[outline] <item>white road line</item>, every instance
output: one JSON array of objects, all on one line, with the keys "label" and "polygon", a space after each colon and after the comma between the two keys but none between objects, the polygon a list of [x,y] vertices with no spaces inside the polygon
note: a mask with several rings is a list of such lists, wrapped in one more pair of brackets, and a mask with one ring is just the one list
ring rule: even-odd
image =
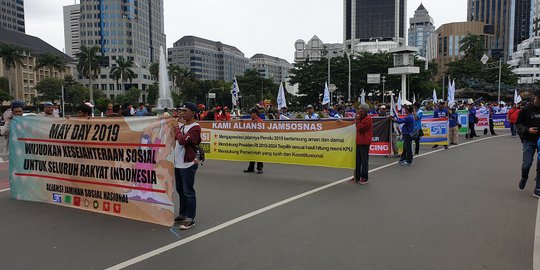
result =
[{"label": "white road line", "polygon": [[533,270],[540,270],[540,200],[538,200],[537,212],[535,230],[534,246],[533,261]]},{"label": "white road line", "polygon": [[0,189],[0,193],[5,192],[10,190],[10,188],[5,189],[1,190]]},{"label": "white road line", "polygon": [[[339,180],[321,187],[317,188],[281,201],[257,210],[234,219],[211,228],[181,240],[172,243],[157,249],[151,251],[111,267],[105,270],[116,270],[125,268],[143,261],[193,241],[216,232],[253,217],[292,202],[346,182],[352,178],[347,176],[347,178]],[[499,135],[495,136],[471,141],[450,148],[455,148],[474,143],[509,135]],[[396,165],[399,162],[395,162],[378,167],[369,171],[371,173]],[[421,157],[431,155],[443,151],[449,151],[444,149],[440,149],[419,155],[416,157]]]}]

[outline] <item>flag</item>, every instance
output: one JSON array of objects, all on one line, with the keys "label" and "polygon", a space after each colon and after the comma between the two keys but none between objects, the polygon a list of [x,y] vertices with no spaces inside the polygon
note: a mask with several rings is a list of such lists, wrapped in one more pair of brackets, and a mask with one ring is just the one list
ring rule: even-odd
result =
[{"label": "flag", "polygon": [[455,80],[454,80],[450,82],[449,81],[448,96],[448,105],[450,108],[454,106],[455,102],[455,90],[456,92],[455,85]]},{"label": "flag", "polygon": [[233,88],[231,92],[232,96],[232,102],[233,106],[237,106],[239,98],[238,98],[240,90],[237,81],[235,77],[233,83]]},{"label": "flag", "polygon": [[366,97],[365,90],[362,90],[361,99],[361,104],[365,104],[366,103],[365,98]]},{"label": "flag", "polygon": [[398,98],[398,102],[397,106],[398,112],[401,112],[402,110],[402,100],[401,93],[400,91]]},{"label": "flag", "polygon": [[284,91],[283,83],[281,81],[280,85],[277,98],[277,102],[278,110],[281,110],[281,108],[287,107],[286,103],[286,99]]},{"label": "flag", "polygon": [[394,100],[394,95],[391,95],[391,103],[390,108],[391,106],[390,110],[391,109],[390,113],[393,118],[397,118],[398,117],[398,113],[396,109],[396,106]]},{"label": "flag", "polygon": [[521,96],[518,93],[517,88],[515,91],[514,102],[514,104],[519,104],[522,100]]},{"label": "flag", "polygon": [[328,82],[325,83],[324,94],[322,104],[323,105],[329,104],[330,102],[330,94],[328,86]]},{"label": "flag", "polygon": [[413,92],[413,104],[417,103],[416,102],[416,96]]},{"label": "flag", "polygon": [[433,102],[434,104],[438,103],[437,94],[435,88],[433,91]]}]

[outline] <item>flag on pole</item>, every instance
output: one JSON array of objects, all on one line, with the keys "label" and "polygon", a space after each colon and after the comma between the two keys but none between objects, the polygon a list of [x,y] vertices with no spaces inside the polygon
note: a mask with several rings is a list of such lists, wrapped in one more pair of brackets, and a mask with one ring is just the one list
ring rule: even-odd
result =
[{"label": "flag on pole", "polygon": [[330,94],[328,86],[328,82],[325,83],[324,94],[322,104],[323,105],[329,104],[330,102]]},{"label": "flag on pole", "polygon": [[393,118],[397,118],[398,117],[398,113],[396,109],[396,105],[394,101],[394,95],[391,95],[391,103],[390,108],[391,106],[390,110],[391,109],[390,113]]},{"label": "flag on pole", "polygon": [[413,104],[417,103],[416,102],[416,94],[413,93]]},{"label": "flag on pole", "polygon": [[280,110],[285,107],[287,107],[286,103],[286,99],[284,91],[283,83],[281,82],[280,81],[280,85],[278,93],[277,100],[278,110]]},{"label": "flag on pole", "polygon": [[401,92],[400,92],[398,97],[397,106],[398,112],[401,112],[402,110],[402,101]]},{"label": "flag on pole", "polygon": [[232,98],[232,102],[233,106],[237,106],[239,98],[238,98],[240,90],[238,85],[237,80],[238,79],[234,78],[233,85],[233,89],[231,90]]},{"label": "flag on pole", "polygon": [[455,104],[455,90],[456,92],[455,84],[455,80],[454,80],[450,82],[449,81],[448,96],[448,105],[449,107],[453,107]]},{"label": "flag on pole", "polygon": [[433,91],[433,103],[436,104],[438,103],[437,94],[435,88]]},{"label": "flag on pole", "polygon": [[361,99],[361,104],[365,104],[366,103],[365,99],[366,95],[365,90],[362,90]]},{"label": "flag on pole", "polygon": [[517,90],[516,88],[515,93],[514,100],[514,104],[519,104],[522,100],[522,99]]}]

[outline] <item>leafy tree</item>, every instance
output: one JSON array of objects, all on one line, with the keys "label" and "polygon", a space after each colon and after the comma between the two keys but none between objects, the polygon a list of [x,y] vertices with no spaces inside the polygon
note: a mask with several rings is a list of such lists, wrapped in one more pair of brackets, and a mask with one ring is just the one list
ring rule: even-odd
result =
[{"label": "leafy tree", "polygon": [[464,58],[468,60],[480,60],[483,56],[486,51],[484,40],[481,36],[477,35],[468,34],[467,36],[460,41],[460,52],[464,52],[465,53],[465,57]]},{"label": "leafy tree", "polygon": [[48,68],[50,73],[50,77],[51,77],[53,76],[53,72],[55,69],[61,72],[65,71],[66,63],[64,59],[60,56],[49,52],[42,54],[37,57],[37,62],[35,68],[35,70],[37,70],[44,67]]},{"label": "leafy tree", "polygon": [[105,97],[101,97],[101,98],[96,99],[96,104],[95,104],[97,109],[102,112],[106,112],[108,107],[108,104],[113,103],[110,99]]},{"label": "leafy tree", "polygon": [[[243,76],[237,77],[237,81],[240,89],[241,100],[240,100],[242,108],[248,109],[252,107],[256,104],[266,99],[274,100],[275,101],[279,87],[279,85],[275,84],[272,79],[268,79],[263,77],[254,69],[250,69],[245,72]],[[227,92],[223,95],[228,95],[228,100],[230,100],[230,87]],[[225,103],[228,104],[233,103],[230,101]]]},{"label": "leafy tree", "polygon": [[0,91],[10,92],[9,91],[9,79],[6,77],[0,77]]},{"label": "leafy tree", "polygon": [[13,98],[8,92],[4,91],[0,91],[0,103],[3,103],[5,101],[9,101],[13,99]]},{"label": "leafy tree", "polygon": [[149,68],[149,71],[154,80],[157,82],[159,81],[159,62],[155,62],[157,63],[152,63]]},{"label": "leafy tree", "polygon": [[114,101],[118,104],[130,103],[128,104],[135,105],[139,103],[139,102],[142,91],[140,89],[134,88],[129,89],[125,94],[121,94],[116,97]]},{"label": "leafy tree", "polygon": [[[176,85],[178,75],[180,72],[180,67],[174,64],[169,64],[168,69],[167,67],[169,77],[172,83],[173,88],[176,89]],[[174,91],[178,92],[176,90]]]},{"label": "leafy tree", "polygon": [[3,43],[0,46],[0,58],[2,58],[3,64],[5,69],[12,75],[7,77],[11,81],[9,85],[12,89],[8,92],[13,93],[14,91],[13,87],[14,83],[16,74],[14,71],[17,66],[22,66],[24,57],[23,54],[23,49],[20,48],[14,45]]},{"label": "leafy tree", "polygon": [[159,87],[157,83],[153,83],[155,84],[150,85],[148,89],[147,102],[150,104],[156,104],[159,96]]},{"label": "leafy tree", "polygon": [[119,57],[116,61],[117,65],[111,69],[110,73],[113,79],[115,79],[118,85],[119,80],[122,80],[122,88],[124,91],[125,87],[125,82],[129,80],[130,84],[132,84],[132,81],[135,77],[135,72],[131,69],[134,65],[133,61],[129,60],[126,61],[123,57]]},{"label": "leafy tree", "polygon": [[52,101],[58,99],[59,96],[61,96],[62,82],[63,84],[62,80],[55,78],[51,77],[47,77],[43,79],[36,85],[36,89],[40,97],[39,99],[43,101]]},{"label": "leafy tree", "polygon": [[78,72],[89,80],[89,91],[90,101],[93,102],[94,98],[94,91],[92,81],[93,81],[93,77],[99,74],[101,69],[99,63],[101,57],[96,54],[99,52],[100,48],[96,46],[89,48],[85,46],[82,46],[79,53],[75,54],[78,60],[77,68]]}]

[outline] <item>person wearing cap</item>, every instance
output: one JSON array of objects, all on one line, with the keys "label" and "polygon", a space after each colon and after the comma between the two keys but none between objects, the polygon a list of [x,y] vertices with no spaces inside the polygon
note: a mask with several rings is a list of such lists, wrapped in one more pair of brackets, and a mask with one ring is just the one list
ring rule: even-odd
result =
[{"label": "person wearing cap", "polygon": [[38,114],[38,116],[43,117],[60,117],[54,115],[54,104],[50,102],[45,102],[44,105],[44,111]]},{"label": "person wearing cap", "polygon": [[314,107],[312,105],[308,105],[307,108],[307,114],[305,115],[305,119],[312,120],[319,120],[320,118],[318,114],[316,112],[315,114]]},{"label": "person wearing cap", "polygon": [[[523,158],[521,172],[521,179],[519,183],[519,187],[522,191],[525,189],[529,174],[530,169],[532,166],[535,154],[538,150],[540,119],[540,90],[536,90],[534,93],[534,101],[525,108],[520,111],[516,123],[516,127],[521,135],[523,150]],[[536,182],[536,187],[533,196],[540,198],[540,159],[537,159]]]},{"label": "person wearing cap", "polygon": [[413,106],[404,106],[406,113],[407,114],[405,118],[397,118],[399,119],[392,118],[393,121],[399,124],[404,124],[402,129],[403,137],[403,152],[399,163],[403,166],[411,166],[413,159],[412,142],[412,138],[411,134],[413,133],[415,125],[414,110]]},{"label": "person wearing cap", "polygon": [[186,102],[180,109],[178,124],[174,129],[176,141],[175,156],[175,171],[176,189],[180,198],[180,207],[179,214],[174,221],[180,223],[179,230],[185,230],[189,229],[195,225],[196,209],[196,193],[194,188],[195,180],[195,175],[198,168],[198,146],[201,141],[201,127],[196,121],[196,116],[198,112],[198,108],[194,103]]},{"label": "person wearing cap", "polygon": [[[433,118],[447,118],[449,115],[448,108],[447,110],[446,105],[444,102],[440,102],[437,109],[435,109],[433,116]],[[436,149],[437,149],[439,145],[435,145],[431,148]],[[448,145],[444,145],[445,149],[448,149]]]},{"label": "person wearing cap", "polygon": [[354,178],[349,181],[354,182],[364,185],[368,183],[369,163],[369,154],[370,146],[372,142],[373,133],[373,129],[372,118],[368,115],[369,105],[365,104],[360,104],[358,108],[358,112],[355,118],[356,120],[356,164]]},{"label": "person wearing cap", "polygon": [[11,103],[11,113],[7,115],[4,115],[4,119],[5,123],[4,126],[1,127],[0,131],[0,135],[2,136],[6,136],[6,148],[8,152],[9,150],[9,139],[10,125],[11,121],[14,117],[18,117],[23,115],[23,111],[25,106],[25,104],[21,101],[16,100]]},{"label": "person wearing cap", "polygon": [[229,109],[226,105],[224,108],[223,106],[223,113],[220,120],[223,121],[231,121],[231,115],[229,111]]},{"label": "person wearing cap", "polygon": [[[248,169],[247,169],[242,172],[247,173],[251,173],[255,172],[255,163],[257,166],[257,174],[262,174],[263,172],[263,166],[264,166],[263,162],[257,162],[253,161],[249,163]],[[262,123],[263,121],[259,116],[260,113],[258,109],[257,108],[253,108],[250,112],[250,116],[252,121],[258,123]]]}]

